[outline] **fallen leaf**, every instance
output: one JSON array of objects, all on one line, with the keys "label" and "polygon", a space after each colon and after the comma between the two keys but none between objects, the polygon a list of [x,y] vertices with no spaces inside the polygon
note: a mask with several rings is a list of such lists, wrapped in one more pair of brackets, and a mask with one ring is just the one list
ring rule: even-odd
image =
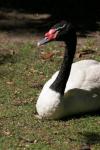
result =
[{"label": "fallen leaf", "polygon": [[30,86],[33,88],[39,88],[43,87],[43,84],[35,83],[34,83]]},{"label": "fallen leaf", "polygon": [[16,106],[27,105],[29,102],[30,101],[24,100],[25,101],[19,100],[17,100],[13,102],[12,105]]},{"label": "fallen leaf", "polygon": [[84,50],[81,52],[79,52],[75,55],[79,58],[81,58],[83,56],[91,54],[94,54],[96,52],[93,50]]},{"label": "fallen leaf", "polygon": [[46,53],[42,52],[41,54],[41,58],[45,60],[50,59],[54,56],[54,53],[52,52],[48,52]]},{"label": "fallen leaf", "polygon": [[10,81],[7,81],[6,84],[11,85],[15,84],[14,83]]}]

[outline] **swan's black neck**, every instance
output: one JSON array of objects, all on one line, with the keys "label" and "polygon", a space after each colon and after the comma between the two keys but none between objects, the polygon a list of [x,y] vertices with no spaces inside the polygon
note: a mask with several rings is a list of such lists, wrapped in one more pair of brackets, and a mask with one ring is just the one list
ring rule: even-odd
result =
[{"label": "swan's black neck", "polygon": [[57,77],[50,87],[52,89],[57,92],[58,92],[62,95],[63,95],[65,90],[66,84],[66,83],[68,80],[70,74],[71,66],[73,62],[74,55],[76,50],[76,43],[77,41],[76,36],[76,32],[74,38],[72,37],[74,39],[70,39],[66,41],[65,42],[66,46],[65,47],[65,51],[63,60],[59,73]]}]

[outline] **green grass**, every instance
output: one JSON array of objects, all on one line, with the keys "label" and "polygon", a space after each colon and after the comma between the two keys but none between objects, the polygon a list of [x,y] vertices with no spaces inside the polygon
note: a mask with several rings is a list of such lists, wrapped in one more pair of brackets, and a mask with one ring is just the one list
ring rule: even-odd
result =
[{"label": "green grass", "polygon": [[[41,51],[38,49],[34,43],[25,43],[27,44],[13,45],[5,46],[9,49],[12,48],[19,51],[12,55],[0,55],[0,63],[1,61],[0,68],[0,150],[79,150],[83,145],[88,144],[94,150],[100,150],[100,119],[99,115],[95,115],[91,116],[87,115],[76,118],[74,117],[68,119],[64,121],[62,120],[57,121],[39,120],[35,118],[35,106],[37,98],[41,89],[41,84],[43,85],[59,67],[62,59],[62,48],[56,43],[51,43],[41,48]],[[46,51],[51,51],[55,52],[52,58],[45,59],[41,58],[41,52],[48,52]],[[94,56],[93,57],[98,60],[100,60],[100,56]],[[92,42],[88,42],[90,47]],[[59,52],[55,51],[59,47]]]}]

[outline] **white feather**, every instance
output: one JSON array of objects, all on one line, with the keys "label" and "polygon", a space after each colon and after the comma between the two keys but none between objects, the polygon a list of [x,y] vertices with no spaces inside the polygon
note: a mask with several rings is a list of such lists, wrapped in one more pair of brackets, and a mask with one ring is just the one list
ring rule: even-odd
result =
[{"label": "white feather", "polygon": [[65,95],[63,97],[57,92],[50,89],[50,85],[53,83],[56,78],[58,74],[58,71],[55,73],[49,81],[47,81],[43,88],[37,101],[36,107],[38,114],[41,118],[56,119],[75,114],[88,112],[90,111],[94,111],[98,109],[100,109],[100,62],[98,62],[94,60],[84,60],[72,64],[70,75],[66,85],[65,91]]}]

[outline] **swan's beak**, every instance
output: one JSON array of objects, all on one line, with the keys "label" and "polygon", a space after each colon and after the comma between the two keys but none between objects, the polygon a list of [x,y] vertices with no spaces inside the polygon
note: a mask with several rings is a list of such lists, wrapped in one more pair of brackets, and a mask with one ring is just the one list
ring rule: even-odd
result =
[{"label": "swan's beak", "polygon": [[43,45],[44,44],[50,41],[46,36],[45,38],[44,38],[39,41],[38,40],[37,46]]}]

